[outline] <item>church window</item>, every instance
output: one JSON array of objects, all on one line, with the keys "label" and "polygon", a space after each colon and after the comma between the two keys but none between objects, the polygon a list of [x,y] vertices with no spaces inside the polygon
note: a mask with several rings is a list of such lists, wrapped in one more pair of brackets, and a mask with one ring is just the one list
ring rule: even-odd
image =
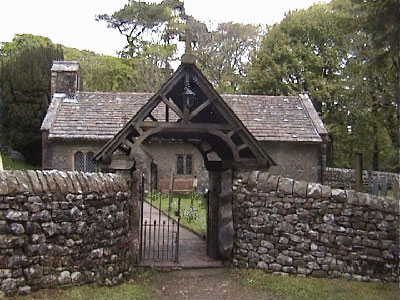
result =
[{"label": "church window", "polygon": [[74,163],[73,167],[74,171],[91,172],[96,172],[96,169],[97,170],[95,161],[93,160],[94,154],[94,152],[90,151],[86,153],[81,151],[77,151],[74,155],[73,162]]},{"label": "church window", "polygon": [[182,175],[180,174],[184,174],[184,157],[182,155],[178,155],[177,158],[177,174]]},{"label": "church window", "polygon": [[186,168],[185,172],[187,175],[191,175],[192,173],[192,168],[193,170],[192,165],[193,167],[192,161],[192,157],[191,155],[187,155],[186,158],[186,165],[185,163]]},{"label": "church window", "polygon": [[191,175],[193,172],[193,160],[192,155],[177,155],[176,166],[176,173],[179,175]]},{"label": "church window", "polygon": [[90,151],[86,155],[86,171],[89,172],[95,172],[96,170],[96,165],[93,159],[94,155],[94,153]]},{"label": "church window", "polygon": [[77,171],[84,171],[84,154],[80,151],[79,151],[74,154],[74,170]]}]

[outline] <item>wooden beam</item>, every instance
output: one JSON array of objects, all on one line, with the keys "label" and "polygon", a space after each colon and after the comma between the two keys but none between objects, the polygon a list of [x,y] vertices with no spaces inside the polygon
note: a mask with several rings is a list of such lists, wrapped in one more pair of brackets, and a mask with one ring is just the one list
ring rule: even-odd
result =
[{"label": "wooden beam", "polygon": [[134,155],[136,151],[145,139],[152,135],[161,131],[162,129],[163,128],[158,128],[156,127],[145,132],[139,137],[136,139],[131,149],[131,153],[129,155],[129,159],[132,160],[134,159]]},{"label": "wooden beam", "polygon": [[[186,100],[184,97],[183,102],[183,123],[188,123],[189,121],[189,108],[186,104]],[[189,73],[187,72],[185,72],[185,79],[184,84],[185,82],[185,88],[188,87],[189,87],[190,81]]]},{"label": "wooden beam", "polygon": [[183,113],[175,103],[168,99],[164,96],[162,96],[162,101],[170,108],[181,118],[183,119],[184,117],[183,118]]},{"label": "wooden beam", "polygon": [[235,134],[235,130],[232,130],[227,133],[227,137],[230,138]]},{"label": "wooden beam", "polygon": [[209,99],[207,100],[200,105],[194,110],[191,113],[189,117],[189,120],[193,119],[196,116],[209,105],[213,102],[209,100]]},{"label": "wooden beam", "polygon": [[158,122],[158,121],[150,112],[148,116],[151,120]]},{"label": "wooden beam", "polygon": [[143,130],[141,129],[137,123],[132,123],[132,127],[139,133],[139,135],[143,134]]},{"label": "wooden beam", "polygon": [[237,151],[239,152],[244,149],[248,147],[249,146],[245,143],[237,147]]},{"label": "wooden beam", "polygon": [[240,157],[239,153],[237,150],[236,146],[231,139],[227,137],[227,135],[222,132],[217,130],[211,129],[212,130],[208,130],[210,134],[215,135],[219,137],[225,142],[232,152],[232,154],[235,160],[238,161],[239,161]]},{"label": "wooden beam", "polygon": [[203,133],[212,130],[227,131],[231,129],[231,126],[228,124],[223,124],[201,123],[187,123],[185,124],[181,122],[154,122],[144,121],[141,126],[142,130],[147,130],[155,128],[162,128],[164,132],[172,132],[176,129],[176,132],[193,132],[193,134],[202,132]]}]

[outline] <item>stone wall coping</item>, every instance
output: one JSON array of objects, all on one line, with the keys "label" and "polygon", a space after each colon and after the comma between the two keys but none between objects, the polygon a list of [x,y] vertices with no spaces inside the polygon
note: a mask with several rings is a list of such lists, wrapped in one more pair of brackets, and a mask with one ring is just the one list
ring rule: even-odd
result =
[{"label": "stone wall coping", "polygon": [[26,171],[14,170],[8,171],[0,171],[0,196],[15,196],[21,194],[29,194],[42,195],[50,193],[57,192],[64,194],[77,194],[96,193],[100,194],[116,192],[127,192],[129,188],[126,179],[122,175],[111,173],[90,173],[71,171],[48,170],[44,171],[38,170],[28,170]]},{"label": "stone wall coping", "polygon": [[275,192],[278,194],[295,197],[317,199],[331,199],[338,202],[342,202],[348,205],[353,205],[368,206],[372,209],[394,214],[396,216],[399,212],[399,208],[396,201],[380,196],[376,196],[369,194],[356,192],[352,190],[336,189],[329,186],[317,183],[298,181],[280,176],[272,175],[267,172],[253,171],[242,171],[235,174],[236,181],[250,184],[252,186],[256,186],[262,192]]}]

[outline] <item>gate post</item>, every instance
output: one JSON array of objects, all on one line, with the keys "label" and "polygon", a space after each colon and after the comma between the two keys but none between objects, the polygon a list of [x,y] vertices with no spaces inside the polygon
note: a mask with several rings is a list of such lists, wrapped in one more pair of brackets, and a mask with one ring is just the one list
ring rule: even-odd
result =
[{"label": "gate post", "polygon": [[218,197],[220,193],[221,183],[221,172],[213,171],[209,171],[209,190],[208,199],[207,236],[207,255],[212,258],[217,259],[219,258],[218,251],[218,217],[219,205]]},{"label": "gate post", "polygon": [[233,244],[234,237],[233,216],[233,210],[232,199],[233,195],[232,188],[232,170],[228,170],[221,173],[221,189],[219,197],[218,233],[218,237],[219,253],[220,258],[224,260],[231,260],[232,256]]},{"label": "gate post", "polygon": [[207,253],[211,258],[229,260],[232,258],[232,254],[234,233],[233,223],[232,190],[232,170],[228,170],[223,172],[209,171],[209,189],[208,214],[207,237]]},{"label": "gate post", "polygon": [[129,254],[128,256],[131,264],[135,264],[138,263],[139,245],[139,218],[140,220],[139,211],[139,202],[140,196],[141,172],[137,170],[132,172],[130,177],[131,179],[130,186],[131,194],[130,199],[128,204],[129,206],[129,211],[130,215],[129,222],[129,232],[128,236],[130,245]]}]

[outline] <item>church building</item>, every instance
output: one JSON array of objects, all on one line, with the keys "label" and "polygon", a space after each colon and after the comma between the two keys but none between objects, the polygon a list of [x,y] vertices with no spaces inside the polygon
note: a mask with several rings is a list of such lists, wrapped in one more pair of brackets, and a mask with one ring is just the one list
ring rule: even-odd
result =
[{"label": "church building", "polygon": [[[43,156],[42,169],[72,170],[91,172],[108,169],[95,154],[111,148],[110,141],[117,135],[123,135],[123,129],[133,125],[140,142],[140,147],[132,147],[128,139],[113,152],[118,156],[118,151],[128,151],[135,162],[113,160],[113,170],[119,169],[139,168],[145,172],[148,183],[153,188],[165,188],[173,172],[177,182],[186,182],[196,177],[199,185],[199,190],[206,188],[208,181],[208,171],[213,163],[228,163],[230,155],[213,151],[212,145],[217,139],[224,140],[230,147],[228,152],[244,163],[260,152],[266,163],[260,163],[260,169],[268,165],[268,171],[298,180],[321,183],[324,164],[327,132],[309,97],[303,94],[296,96],[236,95],[219,95],[194,63],[182,64],[161,88],[162,93],[79,92],[79,61],[54,61],[52,68],[52,79],[51,84],[52,100],[41,128],[42,134]],[[191,124],[196,128],[196,122],[207,123],[207,118],[217,119],[220,124],[213,124],[213,128],[204,128],[198,129],[212,133],[219,138],[195,138],[182,134],[166,139],[161,133],[153,130],[160,122],[167,123],[163,128],[167,128],[169,123],[181,123]],[[131,123],[132,118],[152,105],[151,109],[139,123]],[[233,115],[237,120],[227,128],[225,122]],[[253,138],[261,148],[257,150],[250,142]],[[147,129],[159,134],[146,135]]]}]

